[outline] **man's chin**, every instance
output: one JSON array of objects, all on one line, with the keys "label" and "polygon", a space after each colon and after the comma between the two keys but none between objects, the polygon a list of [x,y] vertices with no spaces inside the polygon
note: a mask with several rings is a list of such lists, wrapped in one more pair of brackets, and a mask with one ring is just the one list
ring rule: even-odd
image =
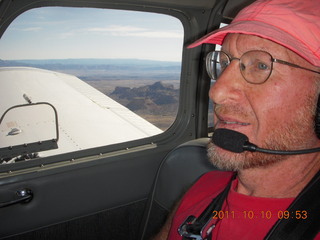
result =
[{"label": "man's chin", "polygon": [[241,154],[228,151],[216,146],[211,142],[208,145],[208,149],[207,149],[209,161],[216,167],[221,170],[232,171],[237,171],[243,169],[243,161],[238,158],[242,158]]},{"label": "man's chin", "polygon": [[270,155],[263,153],[255,152],[251,152],[235,153],[228,151],[216,146],[211,142],[210,142],[207,149],[208,153],[208,158],[211,163],[219,169],[227,171],[238,171],[253,168],[267,167],[287,158],[287,156],[275,155]]}]

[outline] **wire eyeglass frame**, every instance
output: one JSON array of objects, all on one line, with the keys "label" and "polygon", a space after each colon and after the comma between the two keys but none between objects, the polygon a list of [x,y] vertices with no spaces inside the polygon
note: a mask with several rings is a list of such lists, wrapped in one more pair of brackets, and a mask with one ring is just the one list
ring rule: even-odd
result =
[{"label": "wire eyeglass frame", "polygon": [[253,50],[246,52],[239,58],[234,57],[230,57],[226,52],[222,51],[213,51],[208,53],[206,59],[206,69],[208,74],[211,79],[217,81],[225,69],[230,65],[233,60],[239,60],[239,65],[240,71],[244,79],[248,82],[252,84],[261,84],[267,81],[272,73],[273,67],[273,63],[277,63],[309,71],[320,74],[320,72],[315,70],[303,67],[296,64],[279,59],[273,58],[271,54],[265,51],[261,50]]}]

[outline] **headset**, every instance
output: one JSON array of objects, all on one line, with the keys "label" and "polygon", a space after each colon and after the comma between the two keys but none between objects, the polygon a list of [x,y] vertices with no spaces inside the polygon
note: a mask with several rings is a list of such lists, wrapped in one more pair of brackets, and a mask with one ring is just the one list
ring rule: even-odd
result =
[{"label": "headset", "polygon": [[320,139],[320,97],[319,95],[316,108],[315,117],[315,124],[314,129],[315,127],[315,132],[318,138]]}]

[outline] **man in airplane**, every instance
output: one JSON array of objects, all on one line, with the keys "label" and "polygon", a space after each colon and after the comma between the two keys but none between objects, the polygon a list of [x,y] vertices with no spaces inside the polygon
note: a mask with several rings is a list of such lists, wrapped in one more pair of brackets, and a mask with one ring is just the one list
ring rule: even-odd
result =
[{"label": "man in airplane", "polygon": [[240,12],[230,25],[210,33],[192,44],[190,49],[205,43],[222,45],[221,51],[212,51],[207,55],[206,64],[208,75],[216,81],[210,90],[209,95],[214,104],[214,117],[215,131],[208,147],[209,160],[222,171],[213,171],[202,176],[189,190],[181,200],[156,239],[315,239],[320,239],[319,228],[320,223],[319,218],[320,120],[320,27],[320,0],[258,0]]}]

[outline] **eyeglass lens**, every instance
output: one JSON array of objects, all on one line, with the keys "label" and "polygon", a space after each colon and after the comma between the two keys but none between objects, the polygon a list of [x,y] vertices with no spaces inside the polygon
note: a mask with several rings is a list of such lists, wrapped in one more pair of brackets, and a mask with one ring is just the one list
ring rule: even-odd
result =
[{"label": "eyeglass lens", "polygon": [[214,80],[217,80],[223,72],[230,64],[232,60],[239,60],[239,65],[240,71],[242,75],[247,82],[255,84],[259,84],[265,82],[269,77],[271,73],[273,64],[272,57],[269,53],[263,51],[257,50],[253,50],[255,51],[250,51],[243,54],[240,59],[238,58],[230,58],[225,52],[221,51],[215,51],[211,52],[207,55],[206,62],[206,66],[209,77]]}]

